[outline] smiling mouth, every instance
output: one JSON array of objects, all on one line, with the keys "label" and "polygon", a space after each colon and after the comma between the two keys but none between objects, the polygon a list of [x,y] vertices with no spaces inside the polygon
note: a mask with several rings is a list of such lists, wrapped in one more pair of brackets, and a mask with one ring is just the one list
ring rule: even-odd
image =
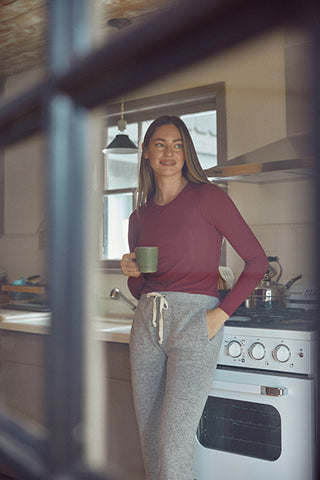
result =
[{"label": "smiling mouth", "polygon": [[171,161],[161,161],[160,163],[165,166],[171,166],[175,165],[175,162]]}]

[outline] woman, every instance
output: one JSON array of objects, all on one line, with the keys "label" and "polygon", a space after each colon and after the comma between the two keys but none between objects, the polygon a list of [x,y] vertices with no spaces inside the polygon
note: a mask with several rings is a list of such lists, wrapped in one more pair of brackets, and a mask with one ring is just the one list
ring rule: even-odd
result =
[{"label": "woman", "polygon": [[[193,480],[193,467],[192,452],[196,430],[211,386],[223,335],[223,325],[236,308],[245,300],[260,280],[269,266],[262,248],[229,197],[218,187],[210,183],[200,165],[188,130],[180,118],[172,116],[163,116],[154,121],[147,131],[143,143],[139,177],[139,189],[138,208],[129,218],[129,239],[130,253],[123,256],[121,263],[122,272],[129,277],[128,286],[134,297],[139,299],[132,330],[130,348],[133,392],[147,480]],[[228,295],[220,303],[217,290],[218,270],[223,236],[227,239],[246,264],[242,274]],[[138,269],[134,250],[138,246],[159,246],[159,260],[157,273],[141,275]]]}]

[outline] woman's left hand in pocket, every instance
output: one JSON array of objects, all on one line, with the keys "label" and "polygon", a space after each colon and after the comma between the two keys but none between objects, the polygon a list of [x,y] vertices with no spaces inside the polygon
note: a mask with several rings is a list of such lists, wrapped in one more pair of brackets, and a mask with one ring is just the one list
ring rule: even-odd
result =
[{"label": "woman's left hand in pocket", "polygon": [[207,327],[209,338],[212,339],[220,329],[225,322],[229,317],[223,310],[218,307],[210,311],[209,309],[207,312]]}]

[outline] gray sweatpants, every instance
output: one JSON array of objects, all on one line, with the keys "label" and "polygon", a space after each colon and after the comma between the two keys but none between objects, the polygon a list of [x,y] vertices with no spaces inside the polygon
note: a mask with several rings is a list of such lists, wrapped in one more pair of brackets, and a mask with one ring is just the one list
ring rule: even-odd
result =
[{"label": "gray sweatpants", "polygon": [[193,480],[193,450],[196,431],[212,382],[223,337],[223,327],[211,341],[208,335],[206,320],[206,311],[219,305],[219,299],[210,296],[171,292],[160,292],[141,296],[134,319],[130,342],[131,371],[134,399],[147,480]]}]

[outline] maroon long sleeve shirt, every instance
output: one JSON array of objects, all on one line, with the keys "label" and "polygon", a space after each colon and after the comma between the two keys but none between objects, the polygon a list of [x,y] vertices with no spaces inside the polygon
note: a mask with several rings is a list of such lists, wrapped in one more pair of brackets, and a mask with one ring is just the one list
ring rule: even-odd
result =
[{"label": "maroon long sleeve shirt", "polygon": [[226,297],[220,302],[220,308],[230,316],[255,288],[268,268],[267,258],[260,244],[232,201],[222,189],[213,184],[199,184],[189,183],[173,201],[163,206],[156,205],[152,199],[143,207],[131,214],[129,221],[129,246],[131,252],[138,246],[156,246],[160,249],[157,273],[144,274],[137,278],[132,277],[128,278],[128,287],[133,296],[139,300],[142,293],[171,291],[214,296],[219,297],[217,289],[219,264],[221,253],[222,238],[226,238],[245,263],[244,268],[238,280]]}]

